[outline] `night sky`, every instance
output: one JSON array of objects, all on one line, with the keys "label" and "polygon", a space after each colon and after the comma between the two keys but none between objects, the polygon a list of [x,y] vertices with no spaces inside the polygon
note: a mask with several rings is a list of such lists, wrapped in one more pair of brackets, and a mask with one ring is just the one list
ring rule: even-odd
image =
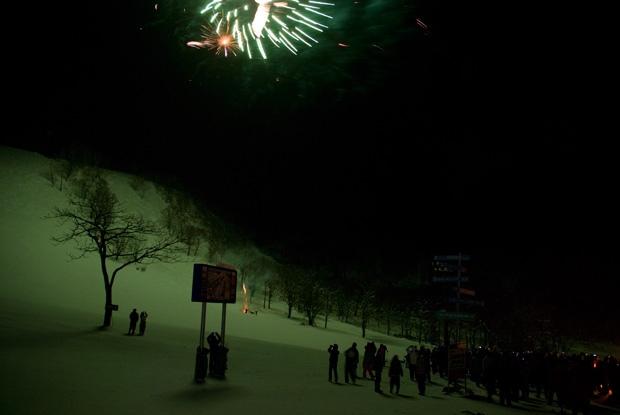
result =
[{"label": "night sky", "polygon": [[204,4],[196,1],[155,3],[142,1],[67,6],[47,5],[38,11],[20,43],[9,47],[16,57],[6,80],[24,88],[11,88],[8,144],[54,156],[78,147],[100,156],[103,164],[112,168],[174,179],[202,199],[217,213],[237,224],[261,246],[291,245],[355,256],[371,251],[394,260],[464,252],[486,261],[554,258],[550,262],[615,263],[617,255],[610,241],[618,230],[611,189],[615,187],[607,150],[593,147],[591,138],[582,134],[586,102],[579,98],[578,65],[568,13],[560,9],[517,10],[505,5],[482,9],[478,3],[438,1],[337,1],[332,10],[333,24],[320,35],[319,44],[295,54],[274,49],[267,59],[217,55],[213,50],[189,48],[185,43],[200,37],[201,18],[197,12]]}]

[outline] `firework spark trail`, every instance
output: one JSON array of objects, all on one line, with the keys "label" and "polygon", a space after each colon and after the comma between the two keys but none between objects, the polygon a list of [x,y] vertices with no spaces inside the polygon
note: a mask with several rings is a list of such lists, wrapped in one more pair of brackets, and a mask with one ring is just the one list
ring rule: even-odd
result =
[{"label": "firework spark trail", "polygon": [[216,49],[215,55],[219,55],[223,52],[225,57],[227,57],[229,52],[236,56],[236,52],[241,49],[235,37],[230,31],[228,27],[224,30],[216,30],[210,25],[203,25],[202,28],[203,36],[202,34],[203,41],[191,41],[187,42],[187,46],[198,48],[207,48],[210,50]]},{"label": "firework spark trail", "polygon": [[241,5],[234,3],[235,7],[228,8],[229,1],[223,0],[212,0],[199,12],[207,17],[208,24],[202,26],[202,40],[191,40],[186,43],[188,47],[215,49],[217,55],[223,52],[227,58],[229,52],[236,56],[238,52],[244,52],[252,59],[253,50],[259,52],[263,58],[267,60],[267,50],[264,40],[269,39],[272,45],[278,48],[284,47],[294,54],[298,53],[298,46],[304,45],[310,47],[319,42],[316,38],[312,36],[312,31],[320,33],[329,27],[324,23],[333,18],[322,11],[322,8],[330,8],[334,3],[305,0],[291,0],[287,2],[268,0],[249,0]]}]

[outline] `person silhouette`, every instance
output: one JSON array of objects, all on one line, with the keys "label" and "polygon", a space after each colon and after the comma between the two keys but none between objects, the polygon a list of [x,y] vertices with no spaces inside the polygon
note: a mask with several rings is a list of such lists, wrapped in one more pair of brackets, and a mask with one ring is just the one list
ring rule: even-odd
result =
[{"label": "person silhouette", "polygon": [[380,393],[384,393],[381,389],[382,376],[382,372],[385,365],[386,354],[387,350],[387,346],[384,344],[380,344],[375,357],[372,368],[375,374],[374,382],[375,380],[374,391]]},{"label": "person silhouette", "polygon": [[218,332],[213,332],[207,337],[207,341],[209,345],[210,351],[209,368],[209,372],[210,376],[214,376],[216,369],[216,360],[218,359],[219,351],[219,345],[221,341],[221,337]]},{"label": "person silhouette", "polygon": [[140,314],[140,320],[139,331],[139,335],[144,335],[146,326],[146,320],[148,316],[148,314],[146,311],[142,311]]},{"label": "person silhouette", "polygon": [[390,393],[394,393],[394,388],[397,395],[398,395],[400,391],[401,381],[400,377],[403,377],[404,373],[402,365],[402,361],[400,360],[398,355],[394,355],[391,361],[389,368],[388,375],[390,379]]},{"label": "person silhouette", "polygon": [[338,383],[338,374],[337,367],[339,355],[338,344],[334,344],[329,346],[328,351],[330,355],[329,358],[329,382],[331,382],[333,377],[335,383]]},{"label": "person silhouette", "polygon": [[353,384],[356,384],[356,380],[357,376],[356,372],[359,361],[359,352],[357,348],[357,343],[353,342],[351,347],[346,350],[344,354],[345,356],[345,368],[344,366],[345,374],[345,382],[349,384],[349,378]]},{"label": "person silhouette", "polygon": [[130,320],[130,324],[129,328],[128,335],[134,335],[139,318],[140,318],[136,308],[134,308],[132,312],[131,312],[129,316]]},{"label": "person silhouette", "polygon": [[367,380],[367,374],[369,374],[371,381],[375,376],[372,370],[372,367],[376,352],[377,348],[374,342],[367,342],[367,345],[364,347],[365,351],[363,357],[363,364],[362,362],[363,370],[363,378]]}]

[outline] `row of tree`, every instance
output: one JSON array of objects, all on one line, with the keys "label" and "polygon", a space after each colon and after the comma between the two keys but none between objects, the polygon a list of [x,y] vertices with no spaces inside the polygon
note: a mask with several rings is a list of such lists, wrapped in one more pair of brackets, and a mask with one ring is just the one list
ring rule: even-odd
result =
[{"label": "row of tree", "polygon": [[[274,298],[288,305],[287,317],[291,318],[294,310],[302,314],[309,325],[316,325],[321,317],[323,326],[327,328],[330,317],[360,326],[362,338],[370,327],[390,335],[406,337],[421,343],[438,344],[466,341],[473,347],[484,345],[527,349],[540,348],[557,351],[570,349],[573,342],[588,336],[588,322],[566,318],[559,309],[547,303],[542,296],[520,291],[509,274],[498,283],[485,285],[484,295],[492,299],[477,311],[477,321],[459,324],[462,331],[454,329],[454,323],[436,319],[436,312],[450,307],[446,302],[449,287],[432,282],[433,271],[431,260],[417,259],[396,271],[380,261],[369,261],[360,255],[359,261],[321,261],[309,252],[306,261],[293,261],[268,255],[253,246],[247,237],[241,235],[186,193],[160,185],[156,186],[166,204],[158,221],[145,217],[138,212],[128,212],[110,187],[104,170],[56,160],[50,166],[50,183],[68,195],[68,205],[54,208],[48,218],[57,220],[63,232],[51,239],[56,243],[75,242],[74,260],[94,252],[98,255],[105,288],[106,299],[103,327],[111,325],[114,281],[121,271],[129,266],[144,267],[155,262],[182,262],[198,256],[217,263],[226,251],[236,251],[240,260],[236,266],[242,281],[249,290],[250,301],[262,290],[264,308],[270,308]],[[143,194],[145,183],[135,178],[131,185],[136,192]]]}]

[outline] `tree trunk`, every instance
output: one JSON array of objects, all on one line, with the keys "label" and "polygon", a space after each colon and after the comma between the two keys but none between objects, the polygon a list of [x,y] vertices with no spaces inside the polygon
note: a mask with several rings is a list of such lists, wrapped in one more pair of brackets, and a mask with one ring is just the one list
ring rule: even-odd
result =
[{"label": "tree trunk", "polygon": [[106,304],[106,308],[105,309],[103,326],[101,327],[108,327],[111,325],[112,315],[112,308],[111,304]]},{"label": "tree trunk", "polygon": [[110,284],[106,284],[105,288],[106,294],[106,300],[104,316],[104,321],[102,327],[106,328],[110,327],[112,319],[112,311],[113,313],[112,304],[112,287]]}]

